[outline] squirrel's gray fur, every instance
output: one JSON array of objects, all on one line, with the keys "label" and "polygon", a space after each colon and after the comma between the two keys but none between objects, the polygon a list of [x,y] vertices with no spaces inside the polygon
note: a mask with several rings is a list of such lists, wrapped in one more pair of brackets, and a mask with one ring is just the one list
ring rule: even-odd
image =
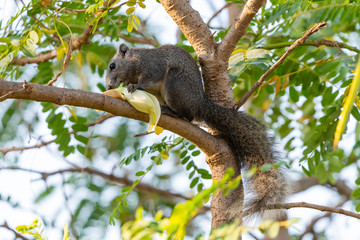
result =
[{"label": "squirrel's gray fur", "polygon": [[[189,53],[179,47],[167,45],[154,49],[130,48],[124,44],[120,44],[118,51],[109,63],[106,79],[107,90],[117,88],[122,81],[131,92],[137,89],[148,91],[156,96],[162,105],[168,106],[162,109],[164,113],[184,118],[190,121],[194,120],[206,122],[209,127],[217,130],[222,138],[226,140],[238,158],[240,167],[247,169],[255,165],[259,167],[265,164],[272,164],[276,162],[276,153],[273,148],[273,139],[268,135],[266,126],[254,118],[242,112],[220,106],[211,101],[203,91],[202,79],[198,66]],[[283,174],[280,169],[272,169],[264,172],[258,171],[250,180],[248,192],[254,193],[246,207],[252,213],[264,211],[264,206],[271,204],[283,203],[287,194],[287,185]]]}]

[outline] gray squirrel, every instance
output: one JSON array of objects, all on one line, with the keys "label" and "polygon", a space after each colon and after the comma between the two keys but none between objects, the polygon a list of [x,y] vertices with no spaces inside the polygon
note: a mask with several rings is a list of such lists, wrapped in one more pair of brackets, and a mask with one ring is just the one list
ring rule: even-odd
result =
[{"label": "gray squirrel", "polygon": [[[239,166],[243,169],[248,169],[255,165],[259,167],[265,164],[275,164],[277,155],[273,147],[273,139],[268,135],[266,126],[251,116],[233,109],[223,107],[215,103],[208,98],[203,89],[202,80],[198,65],[187,51],[177,46],[166,45],[153,49],[131,48],[122,43],[108,65],[106,77],[106,86],[107,90],[116,88],[122,83],[126,84],[130,93],[138,89],[146,91],[156,96],[162,106],[162,113],[183,118],[189,121],[204,121],[209,127],[218,131],[220,136],[227,142],[238,159]],[[257,171],[251,178],[248,185],[251,199],[244,208],[252,213],[264,213],[264,206],[284,202],[287,195],[287,186],[283,172],[279,169],[272,168],[268,171]]]}]

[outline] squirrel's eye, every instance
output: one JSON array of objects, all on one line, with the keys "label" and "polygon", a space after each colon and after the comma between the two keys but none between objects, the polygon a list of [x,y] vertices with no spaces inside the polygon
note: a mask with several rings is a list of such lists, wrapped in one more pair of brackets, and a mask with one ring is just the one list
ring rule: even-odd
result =
[{"label": "squirrel's eye", "polygon": [[114,70],[116,68],[116,64],[115,63],[111,63],[109,66],[110,71],[111,70]]}]

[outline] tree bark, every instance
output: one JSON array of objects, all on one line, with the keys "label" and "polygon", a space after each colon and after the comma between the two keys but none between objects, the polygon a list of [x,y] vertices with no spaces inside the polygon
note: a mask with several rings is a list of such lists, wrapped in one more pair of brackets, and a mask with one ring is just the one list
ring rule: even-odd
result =
[{"label": "tree bark", "polygon": [[[233,107],[235,102],[231,86],[232,82],[227,72],[229,58],[238,41],[243,35],[247,27],[254,16],[259,9],[266,2],[263,0],[252,0],[248,1],[238,20],[237,18],[221,43],[216,42],[208,26],[204,22],[197,11],[195,11],[187,0],[159,0],[164,8],[174,21],[179,27],[196,51],[202,72],[205,93],[215,102],[225,107]],[[212,228],[219,227],[222,223],[228,223],[238,218],[242,208],[244,197],[243,186],[242,185],[227,196],[223,196],[223,194],[218,194],[212,198],[211,206],[212,216]],[[227,168],[232,167],[240,175],[240,170],[237,162],[239,161],[232,152],[218,152],[218,154],[211,156],[208,155],[207,161],[212,173],[213,179],[221,179],[224,175]],[[211,133],[216,134],[216,132],[212,132],[210,128]]]},{"label": "tree bark", "polygon": [[[0,102],[9,99],[24,99],[42,102],[50,102],[59,105],[69,105],[100,110],[110,113],[117,116],[121,116],[147,122],[148,120],[148,115],[135,110],[130,104],[122,100],[97,93],[89,92],[81,90],[55,87],[31,83],[9,82],[0,80]],[[167,115],[162,115],[158,125],[183,137],[195,144],[198,147],[208,156],[216,156],[220,152],[231,154],[231,151],[225,142],[215,136],[213,136],[200,128],[186,121],[179,118],[174,118]]]}]

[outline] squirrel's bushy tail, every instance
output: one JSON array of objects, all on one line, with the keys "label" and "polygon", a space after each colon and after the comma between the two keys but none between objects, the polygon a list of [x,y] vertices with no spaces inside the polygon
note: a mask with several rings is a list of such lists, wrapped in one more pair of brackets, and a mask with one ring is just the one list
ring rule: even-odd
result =
[{"label": "squirrel's bushy tail", "polygon": [[[209,127],[217,130],[222,138],[226,140],[239,159],[240,167],[244,170],[248,170],[253,166],[261,167],[265,164],[273,164],[277,161],[278,157],[274,148],[274,144],[273,139],[268,134],[266,126],[256,119],[246,113],[227,108],[222,107],[205,98],[207,108],[199,110],[201,119],[197,120],[205,121]],[[265,205],[283,203],[288,193],[288,187],[283,172],[279,169],[272,168],[267,171],[262,171],[258,170],[248,181],[245,179],[247,189],[244,191],[251,196],[243,208],[250,214],[259,213],[263,213]]]}]

